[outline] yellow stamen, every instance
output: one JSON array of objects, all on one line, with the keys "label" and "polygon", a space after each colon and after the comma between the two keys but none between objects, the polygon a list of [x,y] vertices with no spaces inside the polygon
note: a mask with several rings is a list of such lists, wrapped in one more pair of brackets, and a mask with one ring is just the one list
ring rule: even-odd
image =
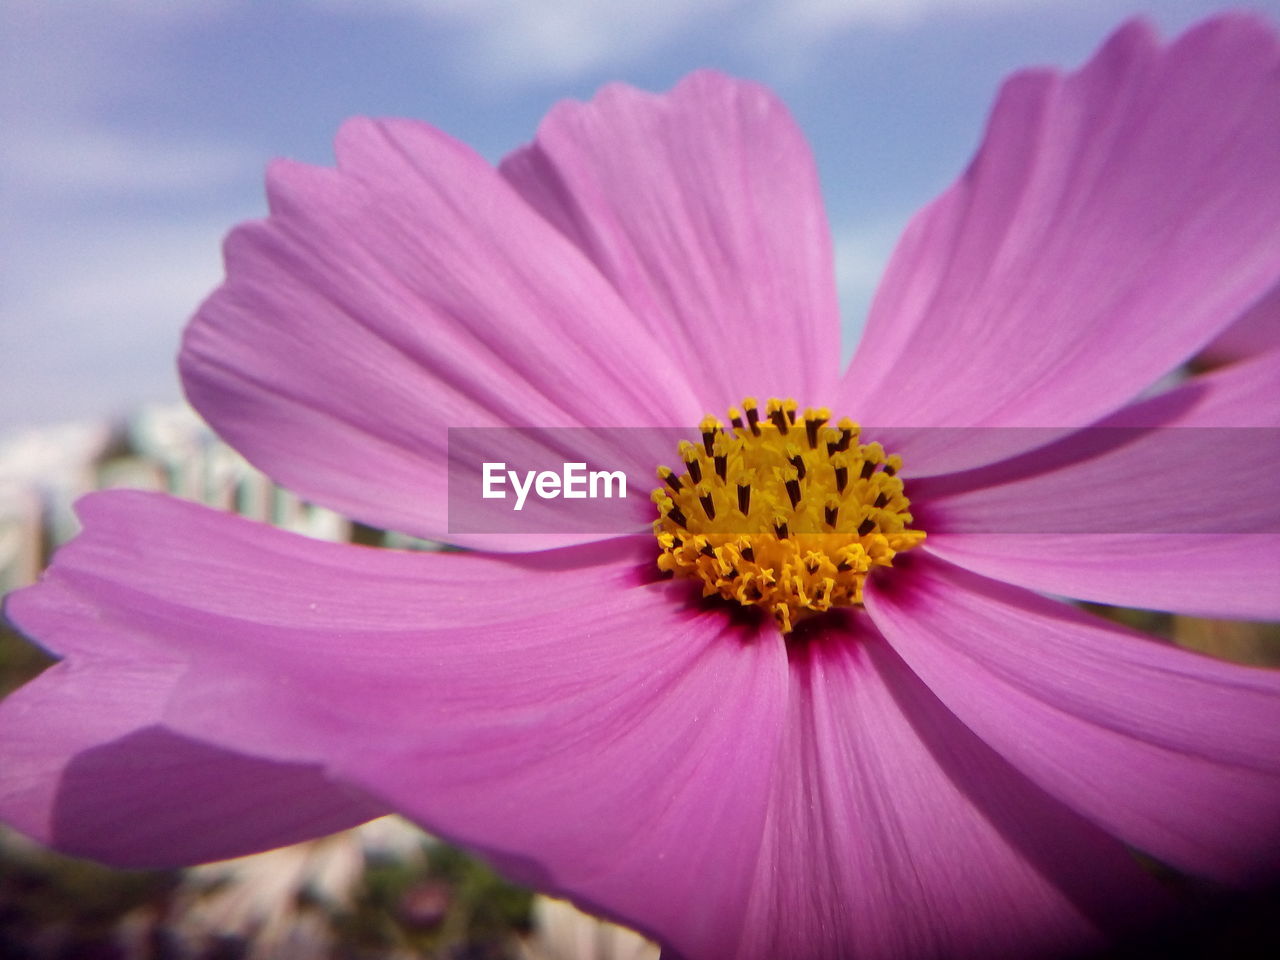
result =
[{"label": "yellow stamen", "polygon": [[659,568],[676,576],[701,579],[704,596],[717,596],[769,610],[785,634],[805,617],[834,607],[860,605],[866,576],[875,567],[890,567],[896,554],[917,547],[926,533],[909,528],[912,518],[900,473],[901,458],[887,455],[879,443],[859,444],[859,427],[846,417],[829,427],[830,410],[809,408],[798,418],[795,400],[769,399],[762,416],[755,398],[746,398],[741,409],[729,408],[730,428],[711,415],[700,423],[701,444],[682,441],[678,447],[684,473],[662,466],[657,469],[663,485],[652,492],[660,516],[653,526],[660,547]]}]

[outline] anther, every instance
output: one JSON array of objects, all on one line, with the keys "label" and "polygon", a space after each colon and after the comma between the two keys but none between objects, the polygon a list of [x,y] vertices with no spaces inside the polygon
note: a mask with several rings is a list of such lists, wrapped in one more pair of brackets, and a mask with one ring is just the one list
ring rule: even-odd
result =
[{"label": "anther", "polygon": [[839,505],[837,503],[828,505],[824,509],[824,518],[827,525],[833,528],[836,526],[839,512]]},{"label": "anther", "polygon": [[840,446],[841,436],[840,432],[831,428],[827,428],[822,431],[822,436],[825,442],[826,452],[828,458],[841,450]]},{"label": "anther", "polygon": [[666,516],[675,523],[682,528],[688,529],[688,524],[687,519],[679,507],[674,506],[667,512]]},{"label": "anther", "polygon": [[769,400],[768,415],[771,421],[779,432],[784,435],[789,432],[789,421],[785,412],[777,400]]},{"label": "anther", "polygon": [[801,498],[801,493],[799,479],[792,478],[785,481],[785,488],[791,503],[793,509],[797,507]]},{"label": "anther", "polygon": [[709,492],[698,497],[706,515],[709,520],[714,520],[716,515],[713,495]]},{"label": "anther", "polygon": [[737,487],[737,498],[739,511],[745,516],[749,515],[749,511],[751,496],[751,488],[750,484],[739,484]]},{"label": "anther", "polygon": [[788,457],[788,462],[796,469],[797,479],[802,480],[805,478],[806,468],[803,457],[799,451],[792,445],[787,449]]},{"label": "anther", "polygon": [[817,449],[819,430],[829,417],[829,410],[806,410],[805,423],[808,444],[810,449]]},{"label": "anther", "polygon": [[868,535],[876,526],[875,520],[871,518],[867,518],[861,523],[857,529],[857,535],[861,537]]},{"label": "anther", "polygon": [[669,467],[664,466],[660,466],[657,471],[660,478],[674,492],[679,492],[683,487],[679,479]]},{"label": "anther", "polygon": [[706,455],[710,457],[713,453],[715,438],[722,428],[721,423],[714,417],[709,416],[704,418],[700,426],[701,434]]},{"label": "anther", "polygon": [[690,480],[695,484],[700,483],[702,479],[701,465],[698,457],[697,448],[692,444],[682,440],[680,447],[680,453]]},{"label": "anther", "polygon": [[761,436],[761,432],[758,425],[759,417],[759,413],[756,399],[752,397],[744,398],[743,404],[746,418],[752,434],[757,437]]},{"label": "anther", "polygon": [[843,452],[849,448],[857,432],[857,425],[847,417],[840,420],[838,425],[841,431],[841,437],[837,449]]}]

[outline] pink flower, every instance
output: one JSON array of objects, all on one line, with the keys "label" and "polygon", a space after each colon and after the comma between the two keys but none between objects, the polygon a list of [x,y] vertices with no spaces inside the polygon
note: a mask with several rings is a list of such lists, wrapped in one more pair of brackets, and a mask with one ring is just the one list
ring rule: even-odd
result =
[{"label": "pink flower", "polygon": [[829,237],[810,154],[784,109],[762,88],[712,73],[694,74],[664,97],[611,86],[589,104],[563,103],[498,171],[440,132],[416,122],[353,120],[338,134],[336,171],[280,162],[268,174],[270,218],[238,228],[226,242],[227,279],[189,326],[180,363],[189,397],[220,433],[281,484],[372,524],[444,538],[447,426],[688,425],[747,396],[792,398],[856,417],[897,455],[924,543],[865,578],[865,603],[807,617],[794,633],[700,596],[694,580],[658,578],[653,535],[613,537],[547,550],[565,538],[469,536],[470,554],[406,554],[313,542],[163,496],[110,492],[83,500],[84,534],[61,552],[43,582],[10,598],[8,616],[65,660],[0,705],[0,817],[61,849],[121,864],[185,864],[300,840],[394,810],[490,858],[511,876],[634,926],[685,958],[1000,956],[1090,948],[1158,909],[1162,894],[1126,847],[1215,881],[1252,883],[1280,863],[1280,677],[1170,648],[1041,594],[1242,619],[1280,617],[1273,444],[1229,445],[1230,431],[1204,431],[1198,457],[1144,437],[1077,457],[1072,436],[1032,456],[1043,431],[903,430],[907,427],[1274,427],[1280,424],[1280,354],[1260,350],[1146,400],[1134,399],[1219,337],[1280,281],[1280,57],[1275,36],[1253,19],[1227,16],[1162,47],[1141,23],[1123,28],[1077,73],[1023,72],[1003,87],[978,156],[956,185],[913,220],[892,259],[855,359],[842,377]]}]

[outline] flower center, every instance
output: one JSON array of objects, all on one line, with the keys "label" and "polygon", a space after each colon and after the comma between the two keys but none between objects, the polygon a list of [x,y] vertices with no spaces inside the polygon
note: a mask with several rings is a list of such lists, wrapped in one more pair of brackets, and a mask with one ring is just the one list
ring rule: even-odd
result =
[{"label": "flower center", "polygon": [[730,408],[730,430],[712,415],[701,422],[702,445],[681,441],[678,452],[685,468],[681,474],[663,465],[656,470],[664,485],[651,493],[661,515],[653,527],[661,550],[658,567],[677,576],[702,579],[704,593],[769,610],[785,634],[803,617],[839,606],[861,605],[864,579],[873,567],[890,567],[896,554],[919,545],[926,533],[907,528],[912,521],[897,456],[887,456],[879,443],[859,444],[859,427],[846,417],[832,428],[828,409],[808,409],[798,423],[795,400],[769,400],[762,419],[755,398],[746,398],[742,410]]}]

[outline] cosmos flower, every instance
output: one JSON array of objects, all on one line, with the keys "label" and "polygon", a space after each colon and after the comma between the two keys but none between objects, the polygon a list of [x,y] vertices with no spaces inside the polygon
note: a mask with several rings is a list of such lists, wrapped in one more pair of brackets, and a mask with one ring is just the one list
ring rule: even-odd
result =
[{"label": "cosmos flower", "polygon": [[[588,103],[562,103],[498,170],[444,134],[416,122],[352,120],[338,134],[336,170],[279,162],[268,173],[269,218],[236,229],[226,243],[227,279],[189,326],[180,363],[189,398],[222,435],[277,482],[368,523],[447,541],[447,427],[703,427],[667,459],[654,534],[600,537],[530,533],[455,537],[470,553],[414,554],[314,542],[156,494],[106,493],[81,502],[85,532],[5,611],[22,630],[65,659],[0,706],[0,817],[64,850],[129,865],[192,863],[291,842],[394,810],[490,859],[510,876],[641,930],[683,958],[1013,956],[1091,948],[1161,909],[1163,893],[1129,848],[1192,874],[1248,885],[1280,863],[1280,677],[1169,647],[1045,595],[1244,619],[1280,616],[1280,560],[1268,444],[1230,445],[1231,429],[1280,426],[1280,356],[1254,351],[1157,393],[1154,387],[1243,318],[1280,281],[1280,76],[1276,37],[1256,20],[1228,15],[1162,46],[1142,23],[1125,26],[1078,72],[1026,71],[1003,86],[977,157],[956,184],[912,221],[893,255],[854,359],[842,376],[829,234],[807,145],[781,105],[761,87],[704,71],[659,97],[614,85]],[[1129,433],[1111,448],[1080,447],[1076,430],[1100,423]],[[1151,440],[1198,427],[1196,455]]]}]

